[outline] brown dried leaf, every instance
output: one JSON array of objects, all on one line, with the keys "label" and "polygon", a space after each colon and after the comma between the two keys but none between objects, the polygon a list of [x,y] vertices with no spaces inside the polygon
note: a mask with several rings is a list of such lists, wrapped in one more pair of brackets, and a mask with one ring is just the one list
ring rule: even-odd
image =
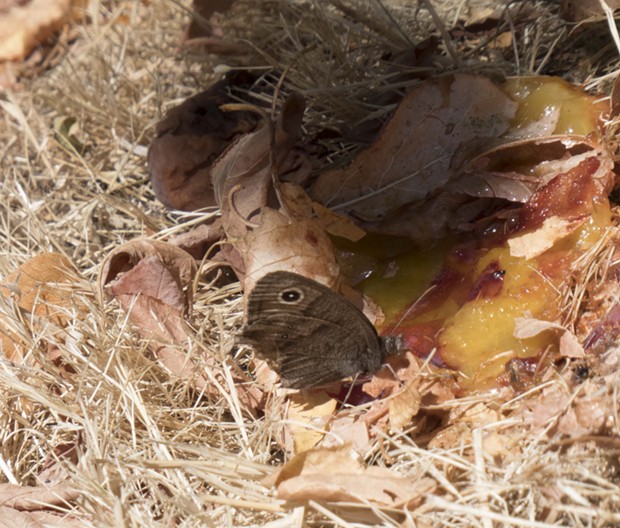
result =
[{"label": "brown dried leaf", "polygon": [[432,491],[436,485],[432,479],[420,477],[404,477],[393,471],[378,467],[365,468],[358,454],[347,445],[333,448],[316,448],[296,456],[278,471],[275,481],[278,498],[286,500],[322,500],[335,502],[344,501],[363,502],[370,501],[376,504],[398,507],[406,506],[412,507],[422,499],[423,495]]},{"label": "brown dried leaf", "polygon": [[594,395],[590,397],[578,399],[575,403],[573,409],[560,419],[558,426],[558,430],[563,433],[570,436],[591,435],[603,434],[607,433],[614,422],[614,417],[617,410],[612,398],[607,394],[599,396]]},{"label": "brown dried leaf", "polygon": [[[118,247],[108,254],[102,264],[98,279],[98,283],[100,298],[103,299],[103,290],[106,285],[113,285],[147,258],[147,263],[142,265],[136,272],[135,281],[131,277],[123,279],[121,283],[115,286],[119,295],[135,295],[141,293],[146,293],[150,296],[172,306],[176,309],[187,313],[191,306],[191,291],[190,287],[196,272],[196,264],[193,258],[186,252],[172,244],[156,240],[142,239],[129,242]],[[149,267],[157,274],[150,277],[143,276]]]},{"label": "brown dried leaf", "polygon": [[588,380],[578,387],[578,394],[571,394],[565,385],[555,384],[545,389],[532,405],[531,410],[531,422],[534,429],[542,426],[557,425],[549,430],[551,435],[556,431],[573,438],[588,435],[606,434],[613,427],[616,410],[615,384],[608,384],[603,380]]},{"label": "brown dried leaf", "polygon": [[169,242],[190,254],[195,260],[200,260],[205,256],[207,252],[215,243],[224,238],[224,232],[219,218],[216,218],[212,223],[206,224],[202,224],[185,233],[172,237]]},{"label": "brown dried leaf", "polygon": [[[104,261],[99,277],[99,288],[101,293],[105,285],[119,302],[141,334],[149,340],[149,346],[167,370],[178,378],[190,378],[194,386],[210,397],[220,397],[218,390],[203,373],[205,367],[211,368],[216,378],[225,379],[221,368],[213,357],[206,358],[200,367],[189,357],[184,349],[190,332],[184,320],[191,310],[192,282],[196,272],[196,263],[189,254],[172,244],[155,240],[136,240],[123,245],[110,253]],[[238,382],[238,396],[245,408],[253,413],[262,405],[262,391],[257,387],[247,385],[247,376],[236,372],[232,378]]]},{"label": "brown dried leaf", "polygon": [[71,294],[81,279],[79,275],[68,258],[61,254],[53,253],[43,253],[31,258],[10,274],[6,281],[0,288],[3,295],[8,296],[14,295],[20,308],[36,315],[49,318],[63,327],[71,316],[71,310],[76,308],[82,311],[87,310],[81,301]]},{"label": "brown dried leaf", "polygon": [[56,528],[82,528],[91,523],[86,523],[82,520],[75,517],[69,516],[64,512],[55,512],[42,510],[30,511],[26,512],[17,510],[4,506],[0,506],[0,527],[5,528],[12,528],[16,527],[23,528],[46,528],[52,526]]},{"label": "brown dried leaf", "polygon": [[154,336],[168,344],[182,344],[188,336],[183,321],[191,307],[191,284],[196,272],[196,265],[194,259],[184,251],[168,243],[154,240],[137,240],[125,244],[111,252],[105,259],[100,273],[99,284],[100,290],[107,286],[108,291],[116,298],[143,335],[150,337]]},{"label": "brown dried leaf", "polygon": [[[590,349],[596,346],[603,346],[614,342],[620,330],[620,304],[617,303],[617,289],[616,285],[612,283],[613,288],[610,292],[611,296],[608,300],[613,303],[606,313],[600,311],[594,314],[594,322],[591,318],[587,323],[590,330],[584,344],[585,348]],[[582,317],[581,325],[586,325]]]},{"label": "brown dried leaf", "polygon": [[22,486],[5,483],[0,485],[0,503],[5,507],[21,511],[32,511],[48,509],[55,507],[67,507],[69,502],[74,501],[80,497],[81,493],[64,482],[53,486]]},{"label": "brown dried leaf", "polygon": [[31,0],[26,2],[20,1],[10,2],[8,8],[1,13],[0,20],[0,61],[12,61],[23,60],[31,51],[51,37],[61,28],[73,18],[80,18],[80,12],[86,4],[81,0]]},{"label": "brown dried leaf", "polygon": [[375,398],[385,397],[389,396],[402,388],[403,383],[411,382],[420,373],[419,360],[411,352],[407,352],[404,357],[397,355],[391,356],[386,359],[385,364],[371,379],[363,385],[362,390],[367,394]]},{"label": "brown dried leaf", "polygon": [[250,292],[256,281],[269,272],[280,270],[292,271],[332,287],[336,284],[338,275],[338,266],[331,241],[317,221],[311,219],[299,220],[292,220],[280,212],[264,207],[258,219],[259,225],[245,236],[243,243],[237,246],[244,257],[246,269],[246,276],[243,290]]},{"label": "brown dried leaf", "polygon": [[0,316],[0,353],[11,362],[19,363],[23,361],[26,353],[27,343],[16,334],[8,329],[8,324],[1,320],[4,318]]},{"label": "brown dried leaf", "polygon": [[313,202],[312,207],[325,231],[334,236],[337,236],[355,242],[360,240],[366,235],[365,231],[354,223],[350,218],[335,212],[325,207],[318,203]]},{"label": "brown dried leaf", "polygon": [[577,359],[586,357],[585,351],[583,347],[580,343],[576,336],[571,332],[567,330],[560,336],[559,351],[560,356],[570,358]]},{"label": "brown dried leaf", "polygon": [[329,448],[317,448],[299,453],[288,462],[276,471],[269,479],[273,479],[273,485],[277,486],[288,479],[302,475],[318,473],[342,473],[346,472],[357,473],[362,473],[365,467],[359,454],[346,445],[341,445]]},{"label": "brown dried leaf", "polygon": [[[6,297],[13,297],[21,309],[59,327],[65,327],[69,321],[86,313],[87,309],[82,296],[83,288],[82,279],[67,257],[57,253],[42,253],[23,263],[18,269],[11,273],[0,287],[0,293]],[[1,351],[10,361],[22,362],[30,343],[12,330],[8,314],[2,314],[0,319],[4,319],[0,325],[0,335]],[[53,361],[58,360],[57,349],[49,346],[48,357]],[[35,319],[31,321],[37,326],[39,319]]]},{"label": "brown dried leaf", "polygon": [[184,210],[193,210],[216,205],[217,198],[214,194],[212,174],[216,161],[226,149],[241,137],[254,131],[259,124],[259,116],[255,113],[246,111],[226,112],[220,109],[221,105],[232,102],[225,89],[232,84],[243,84],[249,82],[247,76],[231,75],[208,89],[187,99],[181,104],[169,110],[156,127],[156,137],[150,145],[148,155],[148,165],[149,175],[157,198],[169,208]]},{"label": "brown dried leaf", "polygon": [[210,36],[221,31],[217,26],[217,14],[226,13],[232,6],[234,0],[193,0],[193,9],[194,13],[186,33],[186,38],[191,39],[199,37]]},{"label": "brown dried leaf", "polygon": [[507,241],[510,249],[510,254],[515,257],[521,257],[527,260],[537,257],[553,247],[555,243],[572,233],[582,225],[588,219],[585,217],[570,219],[561,218],[557,216],[544,219],[542,226],[532,232],[514,236]]},{"label": "brown dried leaf", "polygon": [[579,342],[577,338],[571,331],[559,324],[549,321],[540,320],[531,318],[515,318],[515,323],[514,336],[520,339],[525,339],[533,337],[545,331],[552,330],[560,333],[559,348],[560,356],[571,358],[581,358],[585,357],[585,352],[583,347]]},{"label": "brown dried leaf", "polygon": [[329,429],[329,434],[322,439],[319,445],[322,447],[332,447],[349,444],[358,453],[367,453],[371,447],[368,426],[365,422],[357,420],[354,416],[350,416],[339,412],[334,417]]},{"label": "brown dried leaf", "polygon": [[452,165],[452,158],[461,145],[480,137],[498,137],[508,129],[516,110],[516,104],[500,89],[487,78],[461,74],[457,74],[423,82],[411,91],[403,100],[375,143],[363,152],[345,169],[334,169],[321,174],[309,193],[314,200],[333,209],[346,211],[368,222],[377,222],[404,206],[420,202],[427,196],[447,183],[457,171]]},{"label": "brown dried leaf", "polygon": [[79,435],[76,441],[59,445],[53,448],[53,452],[47,454],[44,460],[42,469],[36,477],[39,484],[48,487],[57,485],[67,481],[69,478],[68,466],[77,466],[79,459],[80,447],[81,443]]},{"label": "brown dried leaf", "polygon": [[287,432],[293,436],[293,444],[295,453],[301,453],[312,448],[324,437],[327,420],[332,417],[338,402],[323,391],[307,391],[303,393],[292,394],[289,398],[286,420],[290,424]]},{"label": "brown dried leaf", "polygon": [[191,285],[196,272],[196,263],[189,254],[173,245],[165,242],[144,239],[129,242],[112,251],[103,262],[99,277],[99,288],[101,297],[104,286],[117,298],[125,310],[130,314],[130,318],[145,336],[151,337],[155,336],[167,344],[183,344],[188,335],[182,320],[190,312],[192,291]]},{"label": "brown dried leaf", "polygon": [[313,205],[312,201],[305,190],[299,185],[288,182],[283,182],[278,185],[278,192],[281,205],[286,214],[293,219],[303,219],[310,218],[313,213]]},{"label": "brown dried leaf", "polygon": [[[561,0],[560,5],[560,13],[563,18],[570,22],[596,22],[606,17],[600,0]],[[612,11],[620,8],[620,0],[604,0]]]},{"label": "brown dried leaf", "polygon": [[[456,165],[464,165],[463,172],[451,181],[445,188],[451,191],[476,197],[500,198],[513,202],[525,203],[539,187],[544,185],[563,172],[568,172],[586,158],[600,155],[601,147],[587,137],[566,134],[543,137],[554,132],[559,114],[559,107],[555,113],[545,113],[540,120],[528,124],[526,128],[516,128],[517,139],[508,137],[500,139],[499,143],[476,154],[472,158],[472,153],[480,150],[479,142],[474,142],[467,148],[462,149],[459,153],[460,160]],[[525,135],[527,139],[518,139]]]},{"label": "brown dried leaf", "polygon": [[556,419],[569,408],[570,400],[570,395],[566,387],[561,387],[555,384],[550,387],[545,388],[531,405],[531,422],[533,427],[537,429],[542,428],[548,425],[550,421]]},{"label": "brown dried leaf", "polygon": [[419,413],[421,402],[421,396],[418,388],[419,380],[414,379],[402,389],[402,390],[389,400],[389,420],[392,431],[396,431],[401,430],[411,423],[412,418]]},{"label": "brown dried leaf", "polygon": [[189,309],[187,284],[182,285],[169,267],[156,255],[144,257],[130,270],[120,275],[110,283],[108,289],[120,303],[124,310],[129,313],[130,318],[143,334],[150,337],[154,336],[173,344],[182,344],[187,337],[187,332],[183,323],[185,315]]},{"label": "brown dried leaf", "polygon": [[487,403],[480,402],[469,405],[461,406],[451,409],[447,421],[447,427],[442,428],[429,443],[429,448],[451,449],[460,448],[464,445],[471,444],[472,440],[472,430],[479,428],[483,428],[487,425],[498,422],[502,417],[500,413],[496,410],[491,408]]},{"label": "brown dried leaf", "polygon": [[389,470],[372,466],[363,474],[313,474],[290,479],[278,486],[277,498],[285,500],[306,501],[311,500],[337,502],[372,502],[376,504],[398,508],[402,507],[413,508],[421,502],[426,494],[431,493],[436,487],[435,481],[425,477],[401,477]]},{"label": "brown dried leaf", "polygon": [[297,161],[292,149],[299,135],[305,104],[302,97],[292,95],[285,103],[278,121],[275,125],[265,119],[260,128],[253,132],[242,137],[217,160],[212,171],[212,179],[215,196],[222,213],[222,224],[228,238],[233,241],[244,236],[252,226],[253,218],[264,207],[268,205],[268,194],[272,184],[273,177],[293,170]]},{"label": "brown dried leaf", "polygon": [[533,337],[540,334],[542,332],[549,330],[558,330],[562,332],[566,330],[562,325],[549,321],[525,317],[515,317],[514,336],[520,339],[525,339]]}]

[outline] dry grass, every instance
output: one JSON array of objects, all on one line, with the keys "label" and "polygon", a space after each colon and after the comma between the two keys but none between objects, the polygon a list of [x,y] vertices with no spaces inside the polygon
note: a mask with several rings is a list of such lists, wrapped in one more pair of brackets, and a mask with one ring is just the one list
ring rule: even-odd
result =
[{"label": "dry grass", "polygon": [[[304,506],[285,504],[259,483],[283,457],[273,438],[279,425],[269,416],[252,420],[237,409],[234,386],[222,387],[221,400],[211,403],[189,388],[186,380],[171,380],[132,330],[123,312],[112,303],[98,304],[95,293],[98,266],[109,251],[126,241],[144,235],[164,238],[185,228],[196,216],[167,212],[156,200],[146,178],[146,151],[156,122],[169,107],[209,85],[216,59],[176,50],[188,17],[187,6],[158,0],[148,7],[140,2],[92,2],[92,24],[77,27],[78,37],[58,66],[25,83],[20,91],[1,93],[0,273],[5,279],[16,265],[45,250],[66,254],[85,277],[75,292],[87,310],[70,312],[71,324],[62,332],[50,325],[40,325],[19,312],[13,299],[0,297],[2,324],[29,343],[30,366],[0,362],[0,471],[5,482],[31,484],[57,447],[76,444],[79,452],[76,465],[60,460],[61,468],[84,494],[76,510],[87,526],[303,526],[369,526],[371,521],[381,526],[496,526],[619,526],[620,506],[617,435],[569,444],[552,439],[542,424],[538,435],[521,428],[513,410],[524,400],[535,401],[544,389],[565,383],[559,375],[515,401],[497,405],[498,420],[483,431],[510,432],[522,455],[502,465],[484,456],[480,428],[459,449],[421,448],[413,433],[385,436],[368,455],[369,462],[390,466],[406,475],[429,474],[441,485],[415,514],[356,504],[360,522],[353,521],[343,505],[310,503]],[[339,128],[386,116],[394,105],[389,93],[399,93],[414,81],[393,82],[392,62],[384,54],[401,50],[440,30],[426,9],[401,7],[397,19],[378,2],[332,3],[348,9],[333,12],[326,3],[266,2],[260,10],[262,22],[248,24],[247,2],[239,0],[229,30],[250,39],[255,51],[246,61],[265,66],[263,84],[268,95],[280,78],[270,67],[286,70],[287,91],[301,90],[309,101],[307,133],[327,126]],[[586,67],[567,35],[572,31],[555,16],[548,4],[526,4],[539,14],[516,31],[513,53],[504,56],[480,43],[448,42],[445,64],[426,69],[433,73],[454,70],[501,72],[506,75],[560,71],[560,64],[573,65],[572,77],[601,89],[616,69],[616,49],[603,47]],[[241,322],[241,308],[236,285],[217,291],[202,282],[197,285],[193,323],[197,335],[188,352],[199,357],[205,349],[225,363],[231,335]],[[79,153],[56,139],[52,122],[58,116],[77,117],[86,151]],[[357,143],[325,142],[329,161],[358,148]],[[51,342],[62,351],[73,375],[55,365],[44,353]],[[432,3],[448,28],[455,16],[454,2]],[[443,404],[446,410],[490,402],[488,394]],[[518,10],[505,20],[507,28],[514,27],[522,13]],[[604,249],[589,258],[600,270]],[[620,430],[615,416],[614,435]],[[381,95],[388,103],[376,104]]]}]

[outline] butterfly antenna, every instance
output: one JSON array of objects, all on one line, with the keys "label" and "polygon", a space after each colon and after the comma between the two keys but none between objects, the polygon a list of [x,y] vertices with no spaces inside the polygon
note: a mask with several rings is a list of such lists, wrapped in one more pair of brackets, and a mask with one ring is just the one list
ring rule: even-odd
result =
[{"label": "butterfly antenna", "polygon": [[436,288],[436,285],[431,285],[406,311],[401,317],[395,325],[391,328],[391,332],[396,331],[401,324],[422,301],[422,300]]}]

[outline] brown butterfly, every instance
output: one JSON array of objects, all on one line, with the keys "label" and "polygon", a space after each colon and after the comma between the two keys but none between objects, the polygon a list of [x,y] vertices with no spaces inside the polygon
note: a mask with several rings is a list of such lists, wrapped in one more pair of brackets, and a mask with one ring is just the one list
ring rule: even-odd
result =
[{"label": "brown butterfly", "polygon": [[363,313],[347,300],[322,284],[297,274],[284,271],[276,271],[266,275],[257,282],[248,299],[246,323],[242,330],[240,341],[252,345],[258,355],[267,361],[272,368],[280,374],[283,386],[294,388],[308,388],[324,384],[361,373],[373,373],[380,367],[386,356],[398,351],[402,338],[395,336],[381,337]]}]

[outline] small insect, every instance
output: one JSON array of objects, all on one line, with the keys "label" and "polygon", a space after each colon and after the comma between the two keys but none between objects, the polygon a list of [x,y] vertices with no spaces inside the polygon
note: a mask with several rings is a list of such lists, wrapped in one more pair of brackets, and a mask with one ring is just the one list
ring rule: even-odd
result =
[{"label": "small insect", "polygon": [[276,271],[266,275],[257,282],[248,299],[247,321],[241,332],[240,342],[252,345],[258,355],[267,361],[272,368],[281,375],[283,386],[294,388],[310,388],[362,373],[372,373],[379,369],[387,356],[398,351],[401,345],[401,338],[397,336],[380,336],[366,316],[351,303],[335,292],[320,283],[292,272]]}]

